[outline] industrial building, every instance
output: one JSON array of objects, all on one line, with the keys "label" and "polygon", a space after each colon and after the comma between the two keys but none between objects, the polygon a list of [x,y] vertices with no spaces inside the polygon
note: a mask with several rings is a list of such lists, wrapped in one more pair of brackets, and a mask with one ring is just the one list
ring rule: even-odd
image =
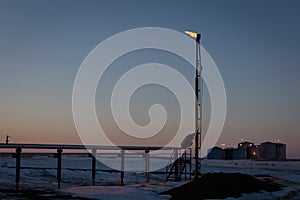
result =
[{"label": "industrial building", "polygon": [[249,159],[251,157],[250,148],[252,149],[254,147],[254,143],[248,142],[247,141],[239,143],[237,148],[235,149],[234,150],[234,154],[233,159]]},{"label": "industrial building", "polygon": [[208,159],[224,159],[224,153],[225,153],[223,149],[219,147],[214,147],[212,148],[211,148],[207,151],[209,152],[207,156]]},{"label": "industrial building", "polygon": [[256,144],[249,142],[245,141],[238,144],[237,148],[226,148],[214,147],[208,150],[208,151],[207,159],[224,159],[228,160],[235,159],[244,159],[265,160],[286,160],[286,144],[281,143],[265,142],[264,142],[259,145],[254,145]]},{"label": "industrial building", "polygon": [[260,150],[260,155],[262,159],[267,160],[285,160],[286,158],[286,144],[279,143],[265,142],[263,144],[262,142],[259,148]]}]

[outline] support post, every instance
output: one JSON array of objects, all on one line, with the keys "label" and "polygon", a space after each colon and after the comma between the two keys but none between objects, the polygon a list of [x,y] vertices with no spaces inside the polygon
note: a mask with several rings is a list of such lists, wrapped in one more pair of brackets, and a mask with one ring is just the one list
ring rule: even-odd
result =
[{"label": "support post", "polygon": [[191,181],[192,175],[192,149],[189,149],[189,178]]},{"label": "support post", "polygon": [[178,164],[179,164],[178,161],[178,151],[176,148],[175,152],[175,156],[174,154],[175,158],[175,164],[174,162],[175,166],[175,181],[178,181],[179,179]]},{"label": "support post", "polygon": [[16,148],[16,175],[15,179],[16,185],[16,190],[18,190],[19,186],[20,179],[20,175],[21,161],[21,154],[22,150],[21,147],[17,147],[19,148]]},{"label": "support post", "polygon": [[124,186],[124,175],[125,161],[125,150],[121,150],[121,186]]},{"label": "support post", "polygon": [[149,149],[145,150],[145,159],[146,157],[145,165],[145,169],[146,179],[146,183],[149,183],[150,178],[149,173],[150,168],[149,170],[150,163],[149,156],[149,150],[147,150]]},{"label": "support post", "polygon": [[62,148],[58,148],[60,149],[57,149],[57,176],[58,188],[60,188],[61,180],[61,171],[62,155]]},{"label": "support post", "polygon": [[187,179],[187,149],[184,149],[184,164],[185,178],[185,182]]},{"label": "support post", "polygon": [[92,185],[95,186],[96,172],[96,151],[98,150],[94,149],[92,151]]}]

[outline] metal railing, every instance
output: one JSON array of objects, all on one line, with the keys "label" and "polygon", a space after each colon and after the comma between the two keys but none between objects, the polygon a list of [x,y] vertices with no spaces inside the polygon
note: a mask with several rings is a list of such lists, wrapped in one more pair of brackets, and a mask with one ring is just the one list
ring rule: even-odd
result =
[{"label": "metal railing", "polygon": [[91,160],[92,166],[91,165],[92,176],[92,185],[95,185],[96,175],[96,155],[98,150],[115,150],[120,151],[121,163],[121,170],[109,170],[110,172],[114,171],[115,172],[120,172],[120,181],[121,185],[124,185],[124,169],[125,165],[124,160],[126,150],[127,151],[144,151],[145,155],[145,164],[146,182],[149,182],[150,175],[149,168],[150,164],[149,155],[150,151],[154,151],[163,149],[164,150],[168,150],[177,151],[181,148],[171,147],[149,146],[111,146],[89,145],[83,145],[61,144],[32,144],[12,143],[10,144],[0,143],[0,149],[15,149],[15,153],[13,153],[13,157],[16,159],[15,174],[15,180],[16,188],[18,191],[20,181],[21,161],[21,155],[23,149],[28,149],[49,150],[57,150],[53,157],[57,158],[57,167],[56,165],[57,172],[56,176],[57,182],[57,187],[59,188],[61,187],[62,171],[62,156],[64,150],[88,150],[92,153],[81,153],[89,155],[93,159]]}]

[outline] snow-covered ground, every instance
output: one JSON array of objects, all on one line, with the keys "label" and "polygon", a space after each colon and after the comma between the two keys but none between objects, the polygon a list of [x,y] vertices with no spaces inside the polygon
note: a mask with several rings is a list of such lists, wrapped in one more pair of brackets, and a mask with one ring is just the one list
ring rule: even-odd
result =
[{"label": "snow-covered ground", "polygon": [[[239,200],[250,200],[248,199],[263,200],[283,199],[300,200],[300,161],[264,161],[242,160],[202,160],[202,167],[203,165],[202,171],[203,173],[212,172],[218,172],[231,173],[238,172],[242,173],[255,175],[262,178],[275,180],[277,182],[286,186],[280,191],[271,193],[267,192],[264,192],[252,194],[245,194],[238,198]],[[237,198],[227,198],[227,200],[232,200]]]},{"label": "snow-covered ground", "polygon": [[[96,178],[96,186],[91,186],[92,182],[91,177],[91,158],[84,156],[64,155],[62,161],[62,178],[61,189],[57,189],[56,170],[57,159],[53,157],[45,155],[37,156],[23,156],[21,162],[21,176],[20,189],[29,189],[52,190],[58,193],[70,194],[74,197],[81,197],[105,200],[120,199],[141,199],[145,200],[156,199],[168,199],[171,197],[159,195],[160,192],[179,186],[186,182],[164,182],[166,176],[150,174],[150,183],[145,184],[146,178],[144,173],[126,172],[124,180],[125,186],[120,186],[120,174],[97,171]],[[240,199],[300,199],[300,162],[274,162],[243,160],[233,160],[229,161],[223,160],[202,160],[202,173],[213,172],[223,172],[227,173],[238,172],[256,175],[266,179],[271,178],[287,186],[281,191],[270,193],[265,192],[254,194],[243,195]],[[10,156],[0,156],[0,189],[14,188],[15,184],[15,159]],[[97,161],[97,169],[110,169]],[[158,159],[150,159],[152,166],[157,162],[166,162]],[[5,192],[0,191],[0,199],[5,199]],[[135,164],[132,160],[129,163]],[[119,158],[115,158],[117,163]],[[106,159],[112,159],[111,156]],[[18,200],[18,197],[13,198]]]}]

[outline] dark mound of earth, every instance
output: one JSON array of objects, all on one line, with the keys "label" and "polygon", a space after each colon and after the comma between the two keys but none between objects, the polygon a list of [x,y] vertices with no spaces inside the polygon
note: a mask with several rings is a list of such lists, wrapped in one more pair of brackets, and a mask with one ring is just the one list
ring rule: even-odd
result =
[{"label": "dark mound of earth", "polygon": [[259,192],[263,190],[268,192],[272,192],[276,191],[281,190],[281,185],[274,183],[269,183],[262,180],[258,179],[253,176],[245,174],[237,173],[210,173],[203,175],[200,179],[192,181],[179,187],[160,193],[166,195],[167,194],[172,196],[171,200],[189,200],[212,199],[221,199],[229,197],[240,197],[242,193],[252,193]]}]

